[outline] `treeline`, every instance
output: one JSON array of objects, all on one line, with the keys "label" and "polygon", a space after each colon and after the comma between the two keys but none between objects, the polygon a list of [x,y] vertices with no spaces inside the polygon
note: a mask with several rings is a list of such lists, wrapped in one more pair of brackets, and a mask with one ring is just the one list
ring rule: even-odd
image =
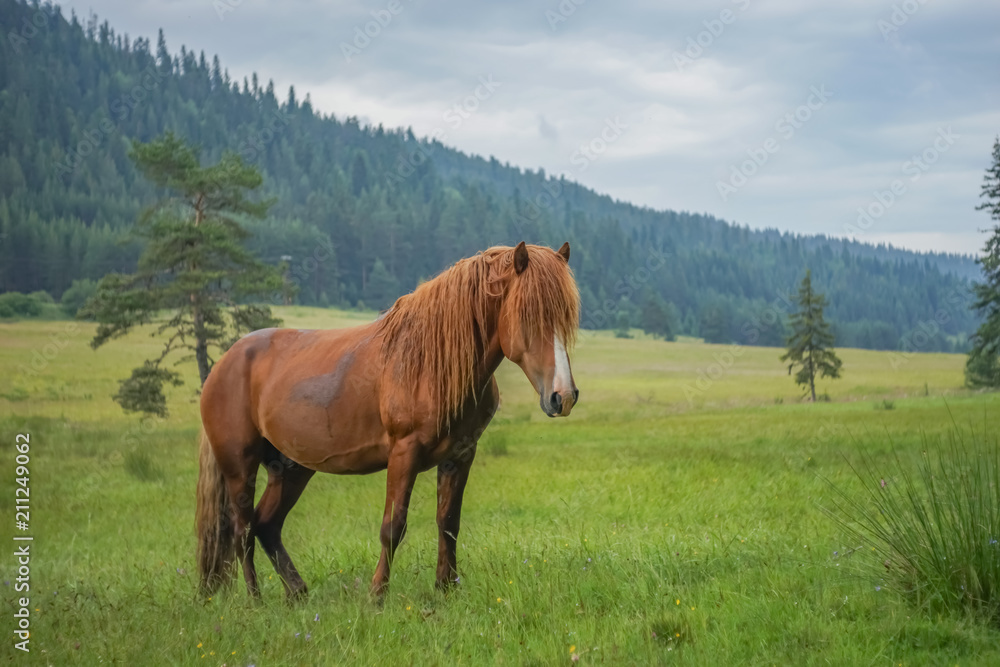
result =
[{"label": "treeline", "polygon": [[132,140],[147,141],[170,129],[202,147],[204,161],[215,161],[227,149],[262,168],[267,196],[277,197],[270,219],[247,224],[254,234],[250,246],[267,262],[280,265],[299,286],[297,299],[305,304],[381,307],[454,261],[491,245],[526,240],[555,246],[569,239],[583,302],[583,325],[594,329],[645,325],[656,334],[701,336],[712,342],[781,345],[787,300],[808,266],[818,289],[829,296],[828,318],[835,323],[838,345],[888,349],[906,348],[913,334],[933,321],[936,331],[920,349],[948,350],[960,348],[977,323],[967,307],[969,259],[952,256],[928,256],[825,239],[752,231],[705,215],[654,211],[614,201],[571,182],[462,153],[403,129],[363,126],[355,119],[320,114],[293,89],[281,94],[255,76],[234,80],[217,59],[184,48],[172,54],[161,31],[157,43],[116,33],[107,23],[64,16],[56,6],[0,0],[0,127],[0,291],[46,292],[59,299],[75,280],[96,279],[113,270],[132,271],[140,248],[129,232],[137,216],[158,194],[134,169],[127,156]]}]

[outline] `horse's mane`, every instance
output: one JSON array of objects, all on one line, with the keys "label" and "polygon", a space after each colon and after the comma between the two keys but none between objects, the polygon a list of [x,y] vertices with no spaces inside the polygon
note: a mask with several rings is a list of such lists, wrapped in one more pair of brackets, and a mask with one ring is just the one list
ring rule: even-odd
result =
[{"label": "horse's mane", "polygon": [[398,300],[378,322],[379,331],[383,334],[382,352],[384,360],[395,372],[394,381],[415,387],[422,378],[437,395],[439,428],[446,420],[459,416],[464,401],[473,387],[476,364],[485,352],[485,333],[495,326],[500,303],[506,301],[512,335],[523,335],[526,340],[540,332],[544,336],[558,335],[569,350],[575,341],[579,322],[579,293],[571,271],[565,261],[550,248],[528,245],[528,265],[521,274],[514,274],[513,247],[496,246],[459,262]]}]

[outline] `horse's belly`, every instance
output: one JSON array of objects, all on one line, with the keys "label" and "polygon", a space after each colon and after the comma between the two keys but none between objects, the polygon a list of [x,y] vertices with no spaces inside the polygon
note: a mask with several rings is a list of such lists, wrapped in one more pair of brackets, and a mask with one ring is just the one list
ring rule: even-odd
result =
[{"label": "horse's belly", "polygon": [[328,407],[286,405],[286,409],[267,416],[261,425],[263,434],[278,450],[296,462],[313,470],[337,474],[365,474],[385,469],[388,458],[388,440],[380,423],[364,413],[332,410]]}]

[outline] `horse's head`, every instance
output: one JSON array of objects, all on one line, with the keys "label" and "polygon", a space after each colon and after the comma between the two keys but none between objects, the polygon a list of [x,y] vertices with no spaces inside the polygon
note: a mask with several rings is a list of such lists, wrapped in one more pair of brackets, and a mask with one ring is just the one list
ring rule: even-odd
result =
[{"label": "horse's head", "polygon": [[574,381],[567,350],[573,344],[579,319],[579,298],[575,282],[568,266],[570,251],[569,244],[565,242],[558,252],[545,247],[527,246],[522,242],[510,252],[513,270],[500,311],[499,343],[504,355],[521,368],[539,395],[541,408],[549,417],[568,416],[580,396]]}]

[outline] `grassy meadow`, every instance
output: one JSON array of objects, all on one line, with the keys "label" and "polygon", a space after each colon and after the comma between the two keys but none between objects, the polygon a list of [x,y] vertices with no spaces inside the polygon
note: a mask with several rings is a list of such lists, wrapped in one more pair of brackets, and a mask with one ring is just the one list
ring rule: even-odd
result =
[{"label": "grassy meadow", "polygon": [[[462,585],[446,596],[433,590],[436,544],[434,474],[419,477],[411,505],[409,532],[395,560],[390,590],[381,609],[368,599],[367,588],[376,563],[386,473],[360,477],[315,476],[285,525],[284,542],[311,590],[307,600],[290,606],[267,558],[257,549],[263,600],[251,603],[241,583],[205,602],[197,598],[193,532],[198,424],[194,366],[182,366],[188,384],[170,391],[170,418],[146,421],[123,413],[110,398],[120,380],[161,345],[143,331],[94,351],[88,345],[94,325],[64,321],[0,322],[0,501],[8,541],[14,536],[15,434],[31,434],[31,654],[13,649],[16,561],[9,548],[0,561],[5,629],[2,656],[30,664],[217,665],[687,664],[1000,665],[1000,630],[968,616],[920,606],[891,583],[873,552],[823,511],[834,506],[831,485],[863,497],[852,467],[863,452],[875,465],[908,464],[956,432],[995,443],[1000,427],[1000,395],[963,390],[963,356],[842,350],[843,378],[818,386],[831,401],[805,405],[775,349],[721,346],[584,332],[571,359],[582,400],[569,419],[546,419],[521,371],[506,361],[498,373],[504,403],[481,443],[466,495],[458,559]],[[288,327],[336,327],[370,321],[372,314],[289,307],[277,309]]]}]

